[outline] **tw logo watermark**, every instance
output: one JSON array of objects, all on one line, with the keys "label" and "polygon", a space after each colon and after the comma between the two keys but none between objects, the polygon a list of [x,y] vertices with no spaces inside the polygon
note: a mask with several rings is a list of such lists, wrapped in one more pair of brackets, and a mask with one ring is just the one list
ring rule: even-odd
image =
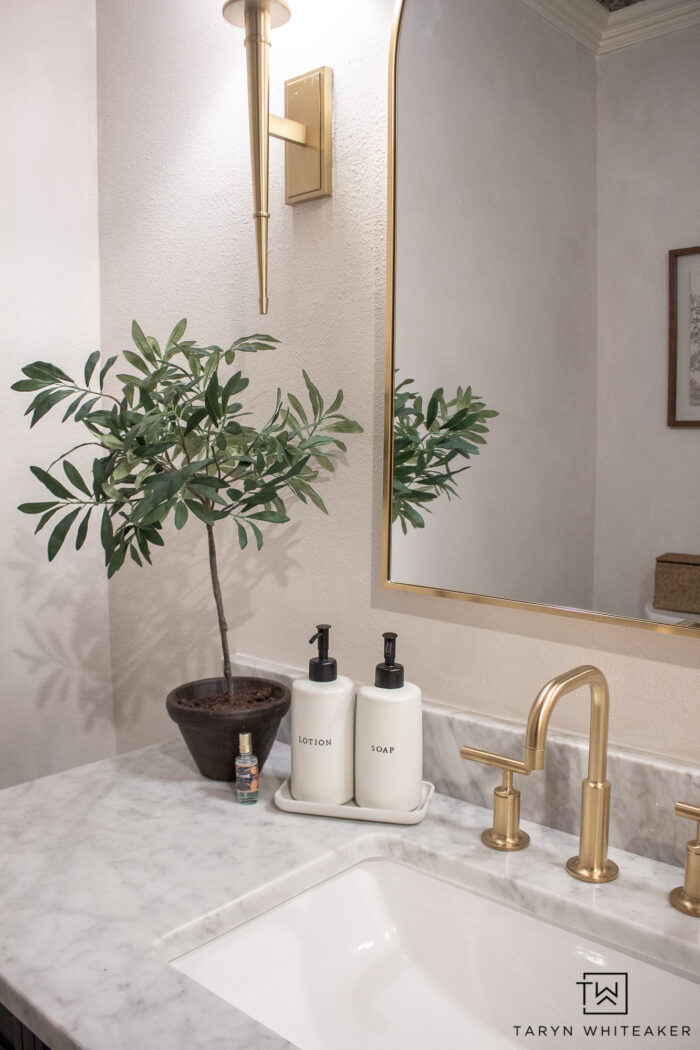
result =
[{"label": "tw logo watermark", "polygon": [[575,982],[582,987],[583,1009],[583,1015],[628,1015],[628,972],[598,973],[584,973],[581,981]]}]

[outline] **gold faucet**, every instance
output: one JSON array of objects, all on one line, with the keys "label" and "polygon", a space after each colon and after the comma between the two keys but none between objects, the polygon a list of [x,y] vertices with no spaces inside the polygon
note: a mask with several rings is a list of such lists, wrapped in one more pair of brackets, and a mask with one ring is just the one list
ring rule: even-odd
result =
[{"label": "gold faucet", "polygon": [[678,802],[675,807],[676,815],[697,821],[696,838],[686,843],[686,861],[684,885],[673,890],[670,894],[671,904],[680,911],[689,915],[700,917],[700,807],[688,803]]},{"label": "gold faucet", "polygon": [[[611,882],[619,873],[618,866],[607,858],[610,799],[610,783],[606,778],[609,707],[609,691],[604,674],[596,667],[584,665],[554,678],[540,690],[529,713],[526,730],[524,763],[498,755],[466,747],[460,748],[462,757],[501,767],[506,770],[525,773],[544,769],[546,737],[550,718],[558,700],[565,694],[585,685],[590,687],[591,709],[588,774],[582,785],[582,798],[579,854],[567,862],[566,868],[570,875],[583,881],[598,883]],[[517,849],[528,843],[518,843],[517,812],[514,823],[511,819],[507,840],[499,844],[491,828],[484,841],[494,849]]]},{"label": "gold faucet", "polygon": [[619,873],[618,866],[607,858],[611,785],[606,776],[609,710],[609,692],[606,679],[602,672],[594,666],[584,665],[554,678],[541,689],[533,704],[527,721],[525,747],[525,766],[530,770],[544,769],[546,736],[550,718],[558,700],[566,694],[589,684],[591,701],[588,774],[582,785],[582,795],[579,854],[567,862],[566,868],[570,875],[583,881],[601,883],[613,881]]}]

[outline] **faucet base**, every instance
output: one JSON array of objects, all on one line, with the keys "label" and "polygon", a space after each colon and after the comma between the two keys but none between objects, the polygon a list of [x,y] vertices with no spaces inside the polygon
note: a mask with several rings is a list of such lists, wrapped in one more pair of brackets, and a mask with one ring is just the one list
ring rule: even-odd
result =
[{"label": "faucet base", "polygon": [[617,878],[619,871],[619,866],[610,860],[606,860],[601,867],[590,867],[582,864],[579,856],[571,858],[567,863],[566,868],[567,872],[572,876],[582,881],[593,883],[605,883],[610,882]]},{"label": "faucet base", "polygon": [[669,898],[671,904],[677,909],[685,914],[700,918],[700,899],[693,897],[685,891],[684,887],[680,886],[671,891]]},{"label": "faucet base", "polygon": [[493,827],[484,831],[481,836],[481,841],[490,848],[501,851],[511,851],[520,850],[528,846],[531,837],[525,832],[519,829],[514,835],[510,834],[503,834],[499,832]]}]

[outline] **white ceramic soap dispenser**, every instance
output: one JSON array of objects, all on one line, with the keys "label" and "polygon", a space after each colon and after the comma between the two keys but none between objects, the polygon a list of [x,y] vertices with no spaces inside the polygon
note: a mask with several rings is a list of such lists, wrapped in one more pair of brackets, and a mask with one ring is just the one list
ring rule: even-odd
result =
[{"label": "white ceramic soap dispenser", "polygon": [[357,696],[355,768],[355,795],[358,806],[410,812],[420,805],[422,793],[422,717],[421,692],[417,685],[404,681],[404,667],[395,661],[397,634],[386,631],[384,637],[384,662],[377,665],[374,686],[361,686]]},{"label": "white ceramic soap dispenser", "polygon": [[291,793],[296,800],[317,803],[344,804],[352,799],[354,792],[354,738],[355,686],[349,678],[337,675],[337,660],[328,657],[330,625],[317,625],[317,632],[309,642],[318,641],[318,656],[310,660],[308,678],[294,680],[292,686],[291,721]]}]

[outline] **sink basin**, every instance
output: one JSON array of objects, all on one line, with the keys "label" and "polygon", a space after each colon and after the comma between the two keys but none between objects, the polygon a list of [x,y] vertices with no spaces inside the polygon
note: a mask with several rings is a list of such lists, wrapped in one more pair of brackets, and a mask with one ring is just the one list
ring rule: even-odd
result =
[{"label": "sink basin", "polygon": [[695,982],[449,882],[394,858],[365,859],[319,884],[310,887],[222,935],[170,961],[173,966],[303,1050],[422,1050],[429,1045],[445,1050],[500,1050],[528,1046],[584,1050],[700,1046],[700,996]]}]

